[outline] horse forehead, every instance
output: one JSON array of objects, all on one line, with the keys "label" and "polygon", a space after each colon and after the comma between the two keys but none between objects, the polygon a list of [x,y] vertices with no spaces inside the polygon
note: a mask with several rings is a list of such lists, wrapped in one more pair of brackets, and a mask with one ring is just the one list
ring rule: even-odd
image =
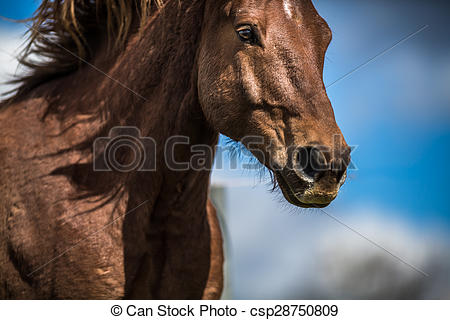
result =
[{"label": "horse forehead", "polygon": [[290,18],[294,17],[295,13],[297,9],[296,6],[295,1],[289,0],[229,0],[228,5],[234,8],[236,13],[256,11],[259,11],[267,13],[267,9],[274,9],[284,12],[286,16]]},{"label": "horse forehead", "polygon": [[285,16],[288,20],[294,20],[298,24],[302,23],[302,22],[304,15],[308,15],[313,14],[314,16],[315,9],[311,10],[310,2],[306,0],[304,0],[300,2],[297,0],[281,0],[282,6],[282,10]]},{"label": "horse forehead", "polygon": [[283,9],[287,18],[290,19],[292,19],[294,15],[294,9],[291,0],[283,0]]}]

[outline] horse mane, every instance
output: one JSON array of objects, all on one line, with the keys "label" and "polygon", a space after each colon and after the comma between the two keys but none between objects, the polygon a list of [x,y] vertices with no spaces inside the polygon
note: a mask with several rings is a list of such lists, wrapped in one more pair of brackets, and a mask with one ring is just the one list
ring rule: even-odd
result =
[{"label": "horse mane", "polygon": [[28,36],[23,50],[18,57],[19,63],[27,68],[28,73],[9,82],[18,86],[13,91],[16,97],[25,93],[44,82],[65,74],[75,71],[85,61],[89,60],[93,54],[92,49],[98,43],[98,39],[106,37],[110,54],[123,47],[131,30],[133,21],[137,18],[140,26],[144,24],[150,16],[153,7],[160,8],[163,4],[163,0],[43,0],[41,4],[30,19],[24,20],[29,28],[27,32]]}]

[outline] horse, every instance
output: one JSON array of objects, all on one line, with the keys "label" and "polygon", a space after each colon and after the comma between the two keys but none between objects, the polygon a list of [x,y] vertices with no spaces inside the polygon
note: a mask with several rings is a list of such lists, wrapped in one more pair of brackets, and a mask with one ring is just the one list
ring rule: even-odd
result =
[{"label": "horse", "polygon": [[[334,200],[345,179],[350,157],[350,150],[337,124],[323,81],[324,56],[333,34],[310,0],[82,0],[43,0],[36,12],[26,23],[29,27],[29,42],[19,60],[29,71],[16,80],[16,92],[0,104],[0,297],[13,299],[220,299],[223,285],[223,262],[222,237],[216,211],[208,197],[211,169],[219,133],[241,143],[270,171],[287,201],[298,208],[325,207]],[[113,141],[132,141],[137,148],[120,142],[113,150],[115,164],[105,160]],[[146,160],[130,167],[137,153],[144,154]],[[193,164],[199,149],[195,146],[203,146],[205,157]]]}]

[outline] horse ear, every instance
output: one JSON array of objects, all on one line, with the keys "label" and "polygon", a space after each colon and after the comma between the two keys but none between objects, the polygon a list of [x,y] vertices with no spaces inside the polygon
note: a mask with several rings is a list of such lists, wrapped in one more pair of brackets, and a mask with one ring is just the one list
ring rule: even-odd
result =
[{"label": "horse ear", "polygon": [[232,1],[228,1],[225,5],[223,9],[224,12],[227,17],[229,17],[231,15],[232,5]]}]

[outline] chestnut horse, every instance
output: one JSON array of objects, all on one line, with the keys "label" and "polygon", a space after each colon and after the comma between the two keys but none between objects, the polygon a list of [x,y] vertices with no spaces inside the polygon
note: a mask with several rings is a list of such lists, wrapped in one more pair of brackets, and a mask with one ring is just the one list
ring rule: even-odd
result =
[{"label": "chestnut horse", "polygon": [[[173,136],[189,138],[181,142],[174,139],[171,149],[172,165],[192,162],[194,145],[215,147],[220,133],[242,143],[272,172],[287,200],[299,207],[324,207],[334,199],[346,177],[349,149],[337,125],[322,79],[324,56],[331,37],[330,29],[309,0],[149,0],[133,1],[111,0],[44,0],[31,20],[29,45],[20,59],[31,71],[18,81],[17,93],[0,105],[0,294],[2,298],[67,298],[86,299],[149,298],[180,299],[219,298],[222,290],[222,239],[215,211],[208,199],[209,177],[214,155],[205,157],[204,171],[197,168],[174,169],[167,157],[167,142]],[[142,137],[133,136],[137,140],[150,142],[149,162],[130,170],[95,166],[107,149],[95,149],[98,138],[107,139],[115,127],[136,128]],[[119,165],[135,159],[127,146],[115,150]],[[262,137],[258,144],[246,137]],[[300,152],[290,152],[292,145]]]}]

